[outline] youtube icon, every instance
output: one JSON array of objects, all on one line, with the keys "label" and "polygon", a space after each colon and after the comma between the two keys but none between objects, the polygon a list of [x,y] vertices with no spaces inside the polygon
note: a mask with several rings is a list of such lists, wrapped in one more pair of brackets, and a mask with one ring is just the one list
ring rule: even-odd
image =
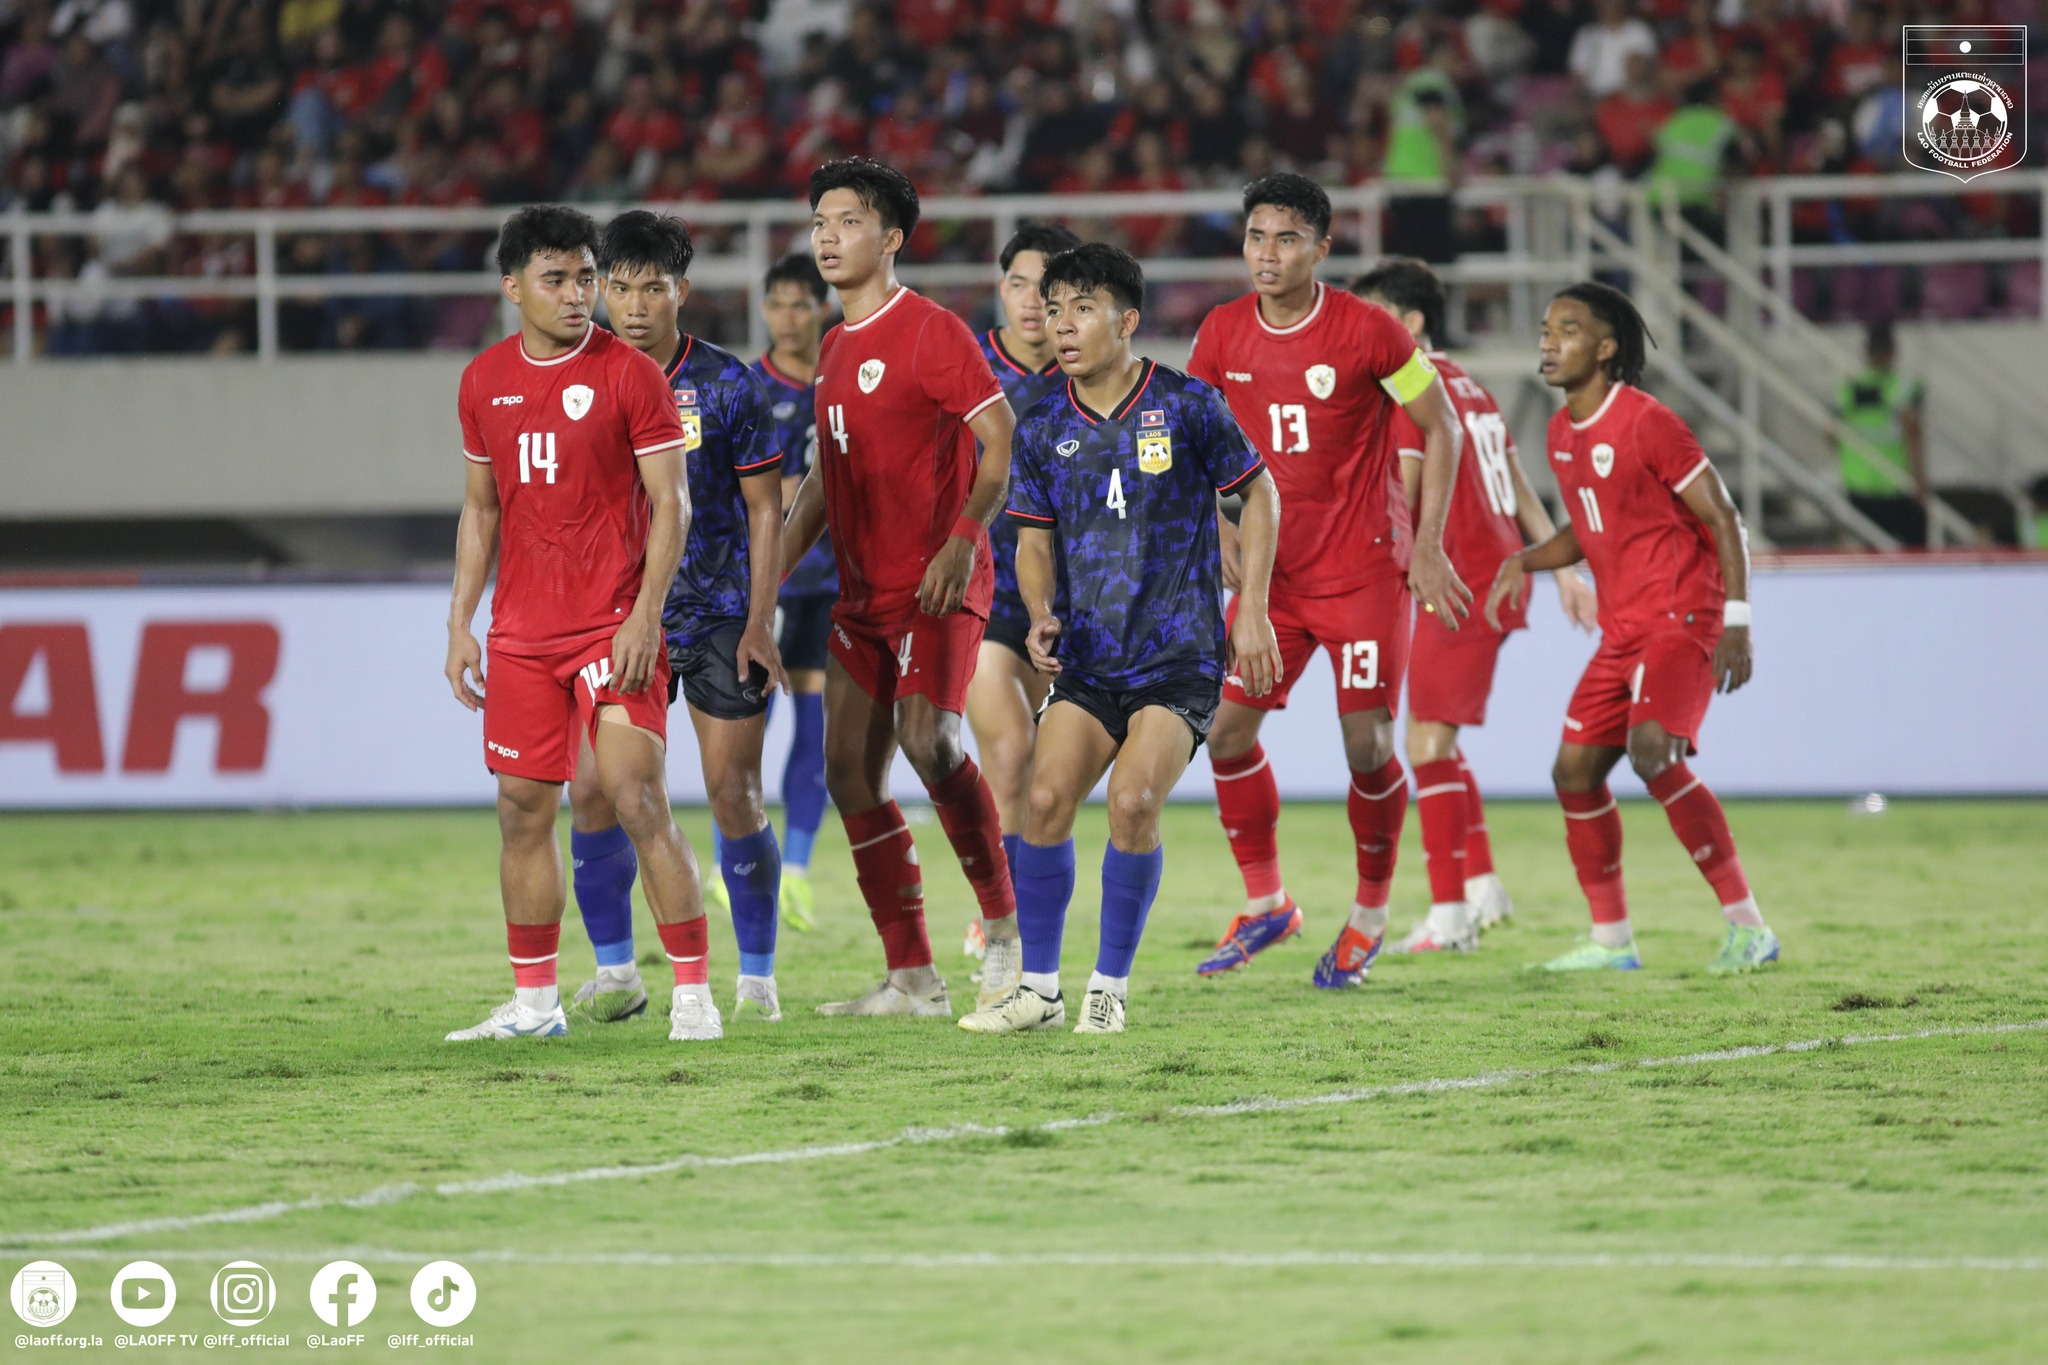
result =
[{"label": "youtube icon", "polygon": [[160,1324],[172,1313],[176,1302],[176,1285],[170,1273],[161,1265],[150,1261],[137,1261],[126,1265],[116,1276],[110,1290],[111,1305],[118,1317],[131,1326],[148,1327]]}]

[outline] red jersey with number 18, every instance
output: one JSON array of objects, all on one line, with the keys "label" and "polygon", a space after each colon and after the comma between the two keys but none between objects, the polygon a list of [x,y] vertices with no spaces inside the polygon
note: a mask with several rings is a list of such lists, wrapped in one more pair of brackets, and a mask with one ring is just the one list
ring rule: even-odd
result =
[{"label": "red jersey with number 18", "polygon": [[[1482,602],[1504,559],[1524,548],[1524,540],[1518,519],[1518,497],[1511,470],[1518,457],[1513,438],[1494,397],[1442,351],[1428,353],[1447,389],[1466,437],[1446,519],[1444,549],[1459,577]],[[1402,459],[1422,459],[1423,433],[1403,409],[1392,416],[1395,443]],[[1526,601],[1519,605],[1503,603],[1500,616],[1504,633],[1526,626]]]},{"label": "red jersey with number 18", "polygon": [[[816,434],[829,531],[840,580],[839,611],[858,621],[887,626],[917,612],[917,593],[930,561],[953,532],[977,473],[976,440],[967,421],[1005,396],[974,334],[957,316],[907,288],[900,288],[879,310],[857,323],[833,326],[821,343],[815,390]],[[986,621],[994,590],[988,535],[975,536],[976,557],[964,609]]]},{"label": "red jersey with number 18", "polygon": [[1584,422],[1573,422],[1568,406],[1553,414],[1548,430],[1550,457],[1573,528],[1597,585],[1603,645],[1671,627],[1719,632],[1725,592],[1712,535],[1679,495],[1712,467],[1690,429],[1671,409],[1634,386],[1616,383],[1599,409]]},{"label": "red jersey with number 18", "polygon": [[[1264,456],[1280,495],[1281,519],[1273,580],[1274,596],[1333,597],[1405,572],[1412,550],[1411,520],[1389,427],[1391,413],[1424,390],[1435,373],[1404,327],[1384,309],[1318,282],[1311,311],[1287,329],[1266,323],[1256,293],[1219,306],[1201,322],[1187,370],[1219,391],[1239,424]],[[1384,386],[1406,391],[1397,399]]]},{"label": "red jersey with number 18", "polygon": [[523,655],[549,655],[574,650],[609,636],[634,604],[642,584],[652,507],[639,478],[638,458],[683,446],[686,438],[669,385],[653,360],[594,323],[576,348],[550,360],[533,360],[516,334],[477,355],[462,375],[458,404],[466,458],[491,466],[501,508],[497,574],[489,635],[493,649]]}]

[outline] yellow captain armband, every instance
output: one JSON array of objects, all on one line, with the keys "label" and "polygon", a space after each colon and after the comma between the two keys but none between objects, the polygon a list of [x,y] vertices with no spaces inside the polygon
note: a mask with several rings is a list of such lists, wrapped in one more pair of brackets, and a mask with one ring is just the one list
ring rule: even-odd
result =
[{"label": "yellow captain armband", "polygon": [[1399,404],[1405,405],[1420,396],[1438,377],[1438,370],[1419,347],[1404,365],[1394,373],[1381,379],[1381,386]]}]

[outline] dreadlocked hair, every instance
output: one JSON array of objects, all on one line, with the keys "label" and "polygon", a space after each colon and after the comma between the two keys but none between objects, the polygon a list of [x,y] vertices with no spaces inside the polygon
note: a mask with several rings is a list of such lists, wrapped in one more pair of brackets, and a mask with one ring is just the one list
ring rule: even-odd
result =
[{"label": "dreadlocked hair", "polygon": [[1626,293],[1610,285],[1595,281],[1585,281],[1560,290],[1555,298],[1569,298],[1582,303],[1608,328],[1617,345],[1616,353],[1604,364],[1609,378],[1617,382],[1639,386],[1646,366],[1648,349],[1656,343],[1639,311]]}]

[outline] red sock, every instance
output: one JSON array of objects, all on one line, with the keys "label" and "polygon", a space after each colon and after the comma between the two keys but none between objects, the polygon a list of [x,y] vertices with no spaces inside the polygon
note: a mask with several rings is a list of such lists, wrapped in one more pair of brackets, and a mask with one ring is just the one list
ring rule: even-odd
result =
[{"label": "red sock", "polygon": [[557,962],[559,949],[560,927],[558,923],[541,925],[506,924],[508,948],[517,988],[541,988],[557,985]]},{"label": "red sock", "polygon": [[1280,813],[1280,800],[1274,776],[1263,747],[1256,744],[1246,753],[1234,759],[1212,759],[1219,812],[1230,847],[1243,876],[1247,897],[1254,900],[1281,893],[1282,887],[1277,850],[1277,824]]},{"label": "red sock", "polygon": [[926,932],[921,877],[916,850],[901,811],[893,801],[859,814],[842,814],[856,870],[857,881],[885,950],[885,959],[890,970],[930,966],[933,960]]},{"label": "red sock", "polygon": [[1621,870],[1622,826],[1617,807],[1610,789],[1604,785],[1590,793],[1559,791],[1558,796],[1566,817],[1566,834],[1568,851],[1596,923],[1617,923],[1629,917]]},{"label": "red sock", "polygon": [[[1397,759],[1390,759],[1372,774],[1352,770],[1348,805],[1349,815],[1357,846],[1358,887],[1356,904],[1372,908],[1387,905],[1401,832],[1409,799],[1407,776]],[[1463,899],[1461,883],[1457,899]]]},{"label": "red sock", "polygon": [[1670,826],[1725,906],[1747,899],[1751,893],[1723,809],[1711,791],[1683,762],[1670,766],[1647,784],[1651,795],[1663,805]]},{"label": "red sock", "polygon": [[708,918],[701,914],[694,918],[675,924],[657,923],[657,931],[672,965],[675,985],[699,985],[708,983]]},{"label": "red sock", "polygon": [[1420,764],[1415,769],[1418,808],[1432,903],[1464,901],[1469,802],[1459,763],[1454,759]]},{"label": "red sock", "polygon": [[1015,913],[1015,897],[1002,844],[1000,821],[992,793],[971,756],[951,777],[927,789],[941,824],[976,895],[984,919],[998,919]]},{"label": "red sock", "polygon": [[1468,829],[1464,872],[1467,880],[1495,872],[1481,790],[1461,750],[1456,759],[1460,776],[1466,787]]}]

